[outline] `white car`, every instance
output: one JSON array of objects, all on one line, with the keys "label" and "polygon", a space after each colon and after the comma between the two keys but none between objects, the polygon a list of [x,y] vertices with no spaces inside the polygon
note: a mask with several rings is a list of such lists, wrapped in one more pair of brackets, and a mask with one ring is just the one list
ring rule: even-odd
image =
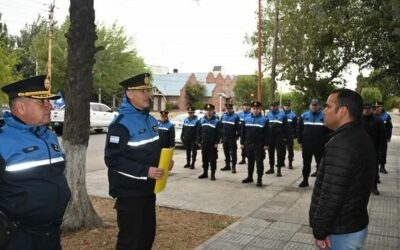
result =
[{"label": "white car", "polygon": [[[101,132],[106,129],[116,116],[118,116],[118,112],[114,112],[111,108],[104,104],[100,103],[90,102],[90,128],[97,132]],[[65,106],[60,109],[55,109],[51,111],[51,125],[54,130],[58,135],[62,135],[63,126],[64,122],[64,114],[65,110]]]},{"label": "white car", "polygon": [[[184,114],[180,114],[172,118],[171,119],[170,121],[174,124],[175,130],[175,143],[178,144],[183,144],[181,139],[181,135],[183,127],[184,120],[188,117],[188,114],[186,113]],[[199,110],[197,110],[196,109],[195,114],[198,118],[199,119],[203,117],[205,113],[206,112]]]}]

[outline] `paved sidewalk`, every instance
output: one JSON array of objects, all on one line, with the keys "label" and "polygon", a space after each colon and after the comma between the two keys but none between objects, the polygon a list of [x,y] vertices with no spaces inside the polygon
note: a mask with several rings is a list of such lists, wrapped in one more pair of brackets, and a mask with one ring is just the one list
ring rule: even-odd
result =
[{"label": "paved sidewalk", "polygon": [[[294,169],[283,168],[283,177],[265,175],[262,181],[265,185],[261,188],[256,188],[255,183],[242,185],[241,180],[247,176],[246,165],[238,165],[238,174],[219,171],[224,166],[222,148],[220,147],[219,154],[218,169],[216,176],[217,180],[213,182],[208,179],[198,180],[197,176],[202,172],[200,164],[201,154],[199,154],[195,170],[184,169],[185,155],[182,149],[177,149],[174,159],[176,163],[173,172],[169,177],[167,188],[157,196],[157,205],[182,209],[241,217],[239,220],[207,241],[196,249],[230,249],[315,249],[313,237],[308,222],[308,213],[313,185],[315,178],[311,178],[311,187],[303,189],[297,188],[301,178],[301,153],[296,151]],[[400,197],[399,181],[400,173],[400,134],[396,134],[389,145],[387,168],[390,174],[386,175],[381,174],[382,184],[378,187],[381,192],[381,196],[371,196],[369,207],[370,220],[369,231],[365,249],[399,249],[400,213],[399,209]],[[100,170],[87,174],[87,185],[89,194],[99,196],[108,197],[107,170]],[[396,117],[396,127],[398,132],[400,117]],[[267,158],[264,166],[268,166]]]}]

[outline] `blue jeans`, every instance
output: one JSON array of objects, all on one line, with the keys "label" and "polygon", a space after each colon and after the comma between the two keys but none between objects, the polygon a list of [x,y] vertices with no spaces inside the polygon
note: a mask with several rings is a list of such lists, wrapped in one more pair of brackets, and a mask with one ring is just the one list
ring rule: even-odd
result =
[{"label": "blue jeans", "polygon": [[329,236],[331,243],[332,248],[328,248],[328,250],[353,250],[362,249],[362,247],[367,236],[368,230],[367,226],[366,228],[357,232],[346,234],[333,234]]}]

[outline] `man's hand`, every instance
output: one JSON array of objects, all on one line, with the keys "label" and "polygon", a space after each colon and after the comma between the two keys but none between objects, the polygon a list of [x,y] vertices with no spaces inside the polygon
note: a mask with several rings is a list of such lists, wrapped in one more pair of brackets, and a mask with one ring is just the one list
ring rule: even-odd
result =
[{"label": "man's hand", "polygon": [[268,150],[269,147],[268,146],[264,146],[264,150]]},{"label": "man's hand", "polygon": [[163,175],[164,174],[164,170],[156,167],[149,167],[148,176],[148,177],[156,180],[160,179]]},{"label": "man's hand", "polygon": [[169,168],[169,170],[170,172],[173,168],[174,164],[174,160],[171,160]]},{"label": "man's hand", "polygon": [[201,148],[201,144],[199,142],[198,147],[200,150]]},{"label": "man's hand", "polygon": [[214,147],[217,148],[218,148],[218,144],[215,144]]},{"label": "man's hand", "polygon": [[391,140],[392,139],[387,139],[387,143],[389,143]]},{"label": "man's hand", "polygon": [[329,237],[328,238],[327,236],[325,240],[317,240],[316,238],[315,243],[321,250],[324,250],[328,248],[331,248],[331,243]]},{"label": "man's hand", "polygon": [[244,149],[244,145],[242,143],[240,146],[241,149]]}]

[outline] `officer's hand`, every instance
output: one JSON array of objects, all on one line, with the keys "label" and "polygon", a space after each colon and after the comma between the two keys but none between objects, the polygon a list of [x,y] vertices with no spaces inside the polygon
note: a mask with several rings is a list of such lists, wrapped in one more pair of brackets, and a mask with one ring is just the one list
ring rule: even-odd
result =
[{"label": "officer's hand", "polygon": [[391,140],[392,139],[387,139],[388,144]]},{"label": "officer's hand", "polygon": [[242,144],[240,145],[241,149],[244,149],[244,145]]},{"label": "officer's hand", "polygon": [[264,146],[264,150],[268,150],[269,147],[268,146]]},{"label": "officer's hand", "polygon": [[214,147],[217,148],[218,148],[218,144],[215,144]]},{"label": "officer's hand", "polygon": [[163,175],[164,174],[164,170],[156,167],[149,167],[148,176],[148,177],[156,180],[160,179]]},{"label": "officer's hand", "polygon": [[198,147],[200,150],[201,148],[201,144],[199,142]]},{"label": "officer's hand", "polygon": [[169,168],[169,170],[170,172],[173,168],[174,164],[174,160],[171,160]]}]

